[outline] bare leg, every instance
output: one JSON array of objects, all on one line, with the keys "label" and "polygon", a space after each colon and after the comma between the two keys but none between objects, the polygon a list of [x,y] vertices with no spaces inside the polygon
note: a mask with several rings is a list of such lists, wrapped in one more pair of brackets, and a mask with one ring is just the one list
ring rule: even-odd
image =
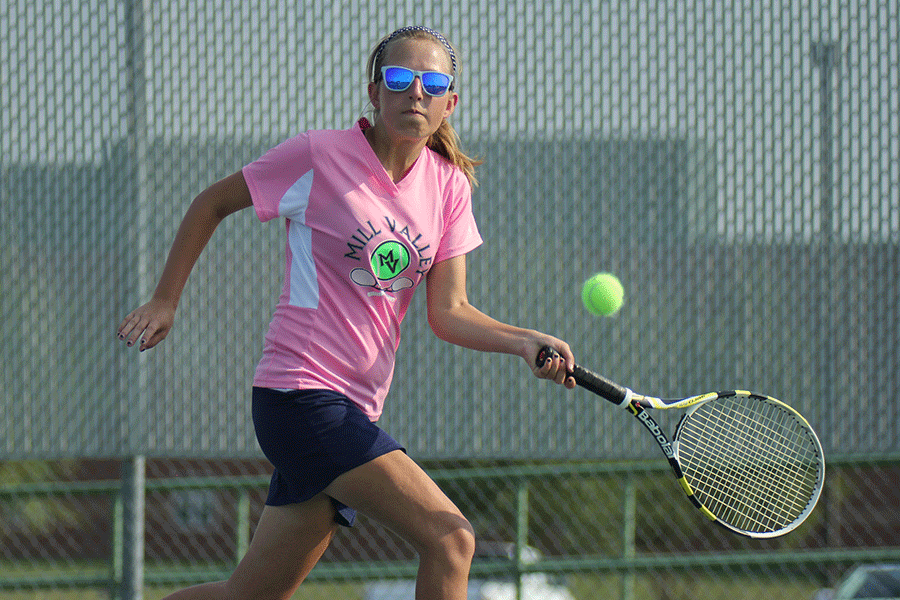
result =
[{"label": "bare leg", "polygon": [[468,575],[475,544],[472,527],[459,510],[417,464],[400,451],[393,451],[340,476],[321,494],[307,502],[281,507],[266,507],[248,552],[229,581],[195,586],[169,596],[166,600],[287,600],[315,565],[329,544],[336,530],[330,496],[381,522],[409,542],[418,553],[420,561],[416,589],[416,600],[466,600]]},{"label": "bare leg", "polygon": [[338,477],[326,490],[329,495],[386,525],[411,544],[418,553],[420,561],[416,587],[416,600],[466,600],[468,575],[475,547],[475,540],[472,527],[459,510],[417,464],[401,451],[393,451]]},{"label": "bare leg", "polygon": [[334,509],[329,497],[321,494],[304,503],[278,507],[266,506],[248,551],[228,581],[204,584],[185,589],[168,596],[167,600],[287,600],[319,560],[330,542],[336,530]]}]

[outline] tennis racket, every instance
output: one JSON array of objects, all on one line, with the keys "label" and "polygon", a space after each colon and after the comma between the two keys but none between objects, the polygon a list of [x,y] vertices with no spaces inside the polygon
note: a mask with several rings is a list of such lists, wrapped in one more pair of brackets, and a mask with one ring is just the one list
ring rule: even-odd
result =
[{"label": "tennis racket", "polygon": [[[576,365],[573,376],[578,385],[631,412],[653,436],[669,463],[678,481],[692,503],[709,519],[738,534],[753,538],[772,538],[786,534],[801,524],[814,509],[823,488],[825,467],[822,447],[810,424],[793,408],[774,398],[741,390],[713,392],[677,400],[668,400],[636,394],[629,389]],[[645,408],[664,409],[688,409],[677,425],[671,441]],[[539,353],[536,362],[539,367],[556,351],[546,345]]]}]

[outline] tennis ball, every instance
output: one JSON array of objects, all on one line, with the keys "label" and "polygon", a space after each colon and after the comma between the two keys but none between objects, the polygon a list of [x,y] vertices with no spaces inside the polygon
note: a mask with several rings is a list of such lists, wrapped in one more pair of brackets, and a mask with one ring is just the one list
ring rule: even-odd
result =
[{"label": "tennis ball", "polygon": [[600,316],[610,316],[614,314],[621,308],[624,298],[624,289],[618,278],[614,274],[602,272],[594,275],[585,281],[582,288],[582,301],[585,307],[590,313]]}]

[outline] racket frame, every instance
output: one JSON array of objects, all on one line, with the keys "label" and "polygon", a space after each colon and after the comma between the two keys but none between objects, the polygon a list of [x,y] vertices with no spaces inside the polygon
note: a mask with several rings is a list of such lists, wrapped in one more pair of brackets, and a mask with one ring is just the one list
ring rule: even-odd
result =
[{"label": "racket frame", "polygon": [[[578,385],[592,392],[619,407],[627,409],[651,434],[668,462],[680,486],[692,504],[708,519],[730,531],[749,538],[771,538],[783,535],[799,526],[809,515],[815,507],[822,492],[824,480],[824,454],[819,440],[811,426],[801,414],[788,405],[774,398],[741,390],[711,392],[679,399],[665,399],[637,394],[631,389],[575,364],[572,375]],[[773,402],[792,413],[807,427],[821,460],[815,490],[804,511],[787,526],[777,530],[763,532],[749,531],[735,527],[721,520],[699,500],[687,479],[678,456],[678,436],[687,418],[703,404],[723,398],[741,394]],[[677,423],[673,443],[663,429],[649,413],[646,408],[663,410],[676,409],[689,409]],[[556,352],[548,346],[541,349],[536,360],[536,365],[540,366]]]},{"label": "racket frame", "polygon": [[[806,520],[817,504],[824,486],[825,465],[823,448],[814,430],[805,418],[796,410],[787,404],[773,397],[744,390],[729,390],[709,393],[677,400],[668,401],[654,398],[654,408],[668,409],[687,408],[687,412],[681,416],[675,428],[672,444],[682,477],[679,481],[692,503],[711,520],[733,532],[750,538],[761,539],[779,537],[795,529]],[[736,527],[716,517],[697,497],[683,473],[679,452],[681,432],[691,415],[707,403],[737,396],[744,396],[773,405],[779,409],[788,413],[794,418],[802,423],[815,449],[815,453],[819,458],[815,487],[803,511],[788,524],[778,529],[770,531],[750,531]]]}]

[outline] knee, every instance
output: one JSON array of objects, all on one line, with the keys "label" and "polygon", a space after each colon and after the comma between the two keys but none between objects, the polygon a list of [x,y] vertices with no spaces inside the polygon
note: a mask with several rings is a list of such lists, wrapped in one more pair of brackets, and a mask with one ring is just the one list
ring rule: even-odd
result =
[{"label": "knee", "polygon": [[439,531],[433,541],[432,551],[437,551],[445,562],[460,568],[468,569],[474,556],[476,543],[474,530],[470,523],[461,515],[449,519]]},{"label": "knee", "polygon": [[475,552],[476,542],[474,529],[465,517],[461,517],[461,521],[458,526],[452,533],[451,538],[451,545],[457,556],[467,564],[471,564]]}]

